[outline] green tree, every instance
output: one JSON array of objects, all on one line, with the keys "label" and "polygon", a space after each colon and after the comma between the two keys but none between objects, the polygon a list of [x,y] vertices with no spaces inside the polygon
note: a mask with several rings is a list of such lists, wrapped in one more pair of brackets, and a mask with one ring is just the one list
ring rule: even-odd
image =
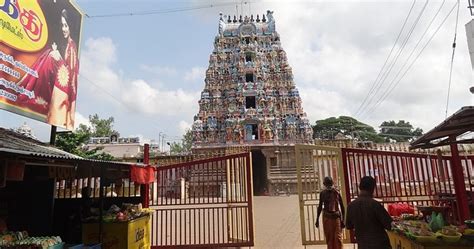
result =
[{"label": "green tree", "polygon": [[170,153],[173,154],[178,154],[187,153],[191,152],[192,140],[192,135],[191,130],[187,130],[180,142],[173,142],[169,144],[170,146]]},{"label": "green tree", "polygon": [[406,142],[411,140],[422,135],[424,131],[420,128],[414,128],[410,123],[403,120],[396,122],[393,120],[388,121],[384,121],[380,126],[380,131],[379,135],[383,137],[387,140],[394,140],[398,142]]},{"label": "green tree", "polygon": [[316,121],[315,125],[313,127],[313,137],[316,139],[335,139],[336,135],[340,133],[345,136],[364,141],[381,142],[384,140],[380,137],[372,126],[366,124],[359,121],[354,118],[347,116],[341,116],[339,117],[332,117],[325,119]]},{"label": "green tree", "polygon": [[107,153],[102,151],[103,147],[99,147],[92,149],[87,149],[85,146],[92,136],[104,136],[108,131],[110,135],[114,132],[112,128],[114,119],[111,117],[107,119],[100,119],[97,114],[89,116],[92,127],[82,124],[78,127],[75,131],[66,133],[58,133],[56,137],[56,141],[55,146],[67,152],[86,158],[90,159],[107,160],[114,160],[113,156]]},{"label": "green tree", "polygon": [[[90,121],[92,127],[90,128],[91,134],[92,136],[97,137],[108,137],[112,135],[112,134],[116,132],[113,128],[114,118],[110,117],[106,119],[102,119],[97,115],[99,114],[95,114],[93,115],[89,115],[89,123]],[[82,125],[86,127],[88,126]]]}]

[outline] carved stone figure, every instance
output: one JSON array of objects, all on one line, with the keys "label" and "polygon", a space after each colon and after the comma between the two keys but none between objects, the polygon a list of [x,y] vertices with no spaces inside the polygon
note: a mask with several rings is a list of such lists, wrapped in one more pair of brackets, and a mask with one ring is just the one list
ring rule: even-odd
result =
[{"label": "carved stone figure", "polygon": [[[256,144],[271,141],[277,144],[286,140],[312,141],[312,130],[301,107],[301,99],[293,81],[292,72],[287,60],[287,56],[281,45],[279,36],[275,28],[275,20],[272,11],[267,11],[263,19],[248,17],[237,18],[233,21],[221,13],[219,17],[218,33],[214,41],[214,49],[209,58],[209,65],[205,77],[205,85],[199,101],[199,112],[195,121],[192,126],[193,142],[194,146],[211,146],[220,143]],[[247,29],[253,32],[241,32]],[[256,121],[257,127],[252,125]]]}]

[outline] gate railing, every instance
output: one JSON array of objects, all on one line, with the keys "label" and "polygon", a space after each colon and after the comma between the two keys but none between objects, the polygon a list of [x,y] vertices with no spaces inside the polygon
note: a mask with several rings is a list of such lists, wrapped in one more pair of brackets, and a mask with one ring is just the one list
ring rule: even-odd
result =
[{"label": "gate railing", "polygon": [[[348,202],[357,198],[359,191],[358,187],[361,177],[369,175],[375,178],[378,183],[373,196],[385,205],[397,202],[409,203],[414,206],[420,206],[441,205],[449,207],[447,220],[453,222],[457,220],[458,208],[456,204],[455,191],[451,168],[451,157],[431,154],[383,151],[351,148],[342,148],[313,145],[296,145],[296,158],[302,243],[304,245],[324,244],[324,236],[322,230],[315,227],[317,206],[319,202],[319,194],[322,188],[322,179],[326,176],[330,176],[334,179],[335,185],[341,192],[346,207]],[[461,156],[464,178],[470,201],[474,203],[474,156]],[[349,237],[345,233],[344,238],[347,242]]]},{"label": "gate railing", "polygon": [[152,248],[226,247],[253,246],[254,242],[251,162],[250,153],[237,154],[159,167],[156,168],[156,180],[151,187],[150,207],[156,210],[152,218]]},{"label": "gate railing", "polygon": [[[322,189],[322,179],[326,176],[331,176],[334,181],[335,187],[340,190],[344,202],[344,206],[347,206],[346,199],[346,190],[342,166],[341,149],[334,147],[307,145],[296,145],[295,148],[299,199],[300,219],[302,242],[303,245],[308,245],[325,244],[325,239],[322,229],[318,229],[315,225],[317,216],[317,207],[319,204],[319,194]],[[348,241],[348,236],[344,233],[344,241]],[[322,228],[322,218],[321,216],[319,227]]]},{"label": "gate railing", "polygon": [[[378,199],[384,204],[388,204],[398,202],[403,202],[408,203],[414,206],[421,206],[442,205],[450,207],[452,211],[448,213],[447,219],[452,222],[457,221],[458,208],[456,204],[454,181],[453,182],[451,156],[440,156],[429,154],[394,152],[343,148],[342,151],[344,166],[348,173],[348,192],[350,192],[350,199],[355,199],[359,193],[358,187],[360,178],[365,175],[369,175],[375,178],[377,182],[374,197]],[[470,197],[472,197],[473,185],[472,177],[474,156],[463,156],[462,162],[465,184]]]}]

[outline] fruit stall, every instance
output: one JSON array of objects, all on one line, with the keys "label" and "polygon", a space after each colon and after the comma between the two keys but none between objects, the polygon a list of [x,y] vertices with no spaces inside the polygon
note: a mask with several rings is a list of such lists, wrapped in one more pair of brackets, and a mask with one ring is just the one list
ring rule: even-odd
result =
[{"label": "fruit stall", "polygon": [[[152,212],[150,209],[142,208],[141,204],[136,205],[124,203],[121,208],[113,204],[106,212],[103,217],[102,237],[103,236],[102,242],[103,248],[125,249],[128,248],[150,248],[150,216]],[[99,239],[99,227],[98,216],[91,216],[85,220],[82,226],[82,243],[89,244],[97,243]]]},{"label": "fruit stall", "polygon": [[[450,196],[452,204],[449,208],[441,206],[420,206],[415,208],[424,215],[401,215],[393,224],[392,231],[388,232],[393,249],[429,249],[433,248],[454,249],[474,249],[474,220],[471,220],[471,213],[473,201],[471,194],[474,186],[469,175],[465,175],[463,165],[459,151],[459,147],[465,144],[470,144],[474,143],[473,139],[465,135],[474,132],[474,106],[467,106],[462,108],[431,130],[411,143],[410,149],[429,149],[444,146],[449,147],[451,156],[449,163],[452,174],[448,180],[453,183],[455,195]],[[449,213],[453,214],[448,216]]]},{"label": "fruit stall", "polygon": [[[134,240],[141,238],[141,248],[149,248],[145,242],[149,243],[149,225],[150,210],[141,207],[141,203],[145,203],[142,184],[134,182],[131,175],[131,166],[143,168],[143,165],[133,165],[128,163],[104,161],[85,159],[57,149],[53,147],[4,129],[0,128],[0,201],[0,248],[18,249],[105,248],[118,248],[101,244],[107,236],[106,230],[109,225],[116,224],[115,231],[122,234],[128,234],[132,228],[136,233]],[[89,240],[83,241],[82,231],[89,233],[96,231],[95,241],[90,236],[84,236]],[[125,248],[140,248],[133,245]]]},{"label": "fruit stall", "polygon": [[392,230],[388,232],[392,248],[397,249],[432,249],[436,248],[451,249],[474,249],[474,225],[469,219],[465,225],[450,225],[446,223],[441,213],[437,213],[433,212],[430,216],[426,217],[415,215],[408,215],[404,214],[393,222]]}]

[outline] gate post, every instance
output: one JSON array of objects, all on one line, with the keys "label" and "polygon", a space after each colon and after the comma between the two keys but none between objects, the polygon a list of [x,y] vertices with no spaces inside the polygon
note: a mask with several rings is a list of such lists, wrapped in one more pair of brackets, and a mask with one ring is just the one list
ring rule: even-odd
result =
[{"label": "gate post", "polygon": [[[148,208],[149,206],[150,198],[150,186],[147,182],[147,184],[143,184],[141,187],[141,191],[140,191],[142,203],[143,208]],[[144,144],[144,150],[143,163],[147,166],[145,167],[149,167],[149,144]]]},{"label": "gate post", "polygon": [[[340,155],[339,157],[342,162],[340,164],[342,168],[343,176],[342,185],[343,183],[343,188],[342,193],[343,197],[343,201],[345,205],[346,212],[345,213],[347,217],[347,209],[348,205],[351,201],[350,181],[349,178],[349,169],[347,161],[347,152],[345,148],[341,148],[340,151]],[[355,243],[354,235],[352,230],[350,230],[349,233],[349,238],[351,243]]]},{"label": "gate post", "polygon": [[250,237],[250,241],[254,242],[254,233],[255,233],[254,229],[254,225],[253,204],[253,184],[252,159],[251,152],[249,151],[246,156],[246,162],[247,172],[246,176],[247,192],[248,203],[249,211],[249,229],[250,229],[249,233]]},{"label": "gate post", "polygon": [[296,144],[295,147],[295,161],[296,165],[297,181],[297,187],[299,203],[300,224],[301,228],[300,227],[302,242],[306,241],[305,225],[304,214],[303,195],[302,176],[302,172],[301,157],[300,159],[301,153],[301,145]]},{"label": "gate post", "polygon": [[458,146],[455,142],[457,137],[453,137],[454,143],[450,143],[451,155],[452,155],[451,160],[451,168],[452,172],[456,196],[457,205],[459,213],[460,220],[461,224],[464,220],[470,219],[470,212],[467,197],[466,187],[464,177],[462,165],[461,160],[459,156]]}]

